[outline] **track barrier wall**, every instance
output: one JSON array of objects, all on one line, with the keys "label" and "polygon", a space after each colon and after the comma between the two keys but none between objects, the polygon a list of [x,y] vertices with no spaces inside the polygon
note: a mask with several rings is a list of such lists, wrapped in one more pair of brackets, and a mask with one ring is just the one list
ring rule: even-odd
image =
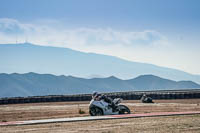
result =
[{"label": "track barrier wall", "polygon": [[[198,90],[174,90],[156,91],[137,91],[125,92],[121,92],[105,93],[105,95],[109,96],[112,98],[121,98],[125,100],[140,100],[143,94],[145,94],[153,99],[191,99],[200,98],[200,89],[196,89]],[[23,97],[5,98],[0,98],[0,105],[5,104],[14,104],[31,103],[50,102],[55,102],[74,101],[90,101],[91,99],[91,94],[81,94],[77,95],[57,95],[41,96]]]}]

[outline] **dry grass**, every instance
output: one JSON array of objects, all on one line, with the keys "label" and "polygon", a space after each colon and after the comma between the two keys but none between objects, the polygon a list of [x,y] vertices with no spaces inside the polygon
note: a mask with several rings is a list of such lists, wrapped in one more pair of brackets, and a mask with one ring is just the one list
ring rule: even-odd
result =
[{"label": "dry grass", "polygon": [[[0,105],[0,121],[4,120],[9,121],[30,120],[40,119],[53,118],[73,117],[84,116],[88,116],[88,108],[89,102],[53,102],[51,103],[42,103],[22,104],[21,104]],[[199,102],[200,104],[200,99],[186,99],[184,100],[156,100],[154,104],[144,104],[137,100],[123,101],[123,104],[127,105],[131,110],[132,113],[138,113],[159,112],[163,112],[184,111],[200,111],[200,107]],[[80,114],[79,113],[79,108],[80,110],[86,113]]]}]

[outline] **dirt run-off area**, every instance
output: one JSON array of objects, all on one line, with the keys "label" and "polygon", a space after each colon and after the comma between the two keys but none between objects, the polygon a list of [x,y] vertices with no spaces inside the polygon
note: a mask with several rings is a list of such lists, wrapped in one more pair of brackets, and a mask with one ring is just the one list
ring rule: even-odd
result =
[{"label": "dirt run-off area", "polygon": [[[29,132],[40,133],[38,132],[46,133],[50,132],[54,133],[59,132],[88,132],[113,133],[130,132],[128,133],[137,132],[148,132],[152,133],[156,132],[160,132],[164,133],[169,132],[177,133],[181,132],[189,132],[200,133],[200,115],[183,115],[179,116],[155,117],[133,118],[129,119],[107,120],[90,121],[58,123],[44,124],[32,125],[10,126],[0,126],[0,132],[4,133],[7,132],[13,133],[14,132],[18,133],[25,132]],[[16,121],[27,120],[35,120],[41,119],[60,118],[72,117],[85,116],[89,116],[88,111],[89,102],[52,102],[50,103],[38,103],[20,104],[0,105],[0,122]],[[131,113],[139,113],[162,112],[177,112],[196,111],[200,111],[200,99],[185,99],[181,100],[154,100],[155,103],[149,104],[148,103],[144,104],[137,100],[124,101],[121,103],[127,105],[131,109]],[[83,114],[79,114],[79,110],[81,110]]]}]

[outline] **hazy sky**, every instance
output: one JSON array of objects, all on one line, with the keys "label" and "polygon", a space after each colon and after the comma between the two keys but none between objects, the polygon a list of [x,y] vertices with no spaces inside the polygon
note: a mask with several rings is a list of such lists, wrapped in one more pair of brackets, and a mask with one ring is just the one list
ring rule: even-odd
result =
[{"label": "hazy sky", "polygon": [[200,0],[0,0],[0,43],[19,43],[27,40],[32,43],[43,45],[66,47],[82,51],[89,52],[98,53],[116,56],[129,60],[154,64],[158,65],[183,70],[195,74],[200,74],[200,43]]}]

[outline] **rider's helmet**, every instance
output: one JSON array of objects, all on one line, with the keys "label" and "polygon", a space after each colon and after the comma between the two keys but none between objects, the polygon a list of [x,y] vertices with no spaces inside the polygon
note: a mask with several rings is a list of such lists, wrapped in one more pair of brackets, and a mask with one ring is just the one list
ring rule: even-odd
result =
[{"label": "rider's helmet", "polygon": [[94,91],[92,95],[92,98],[95,98],[98,94],[98,92]]},{"label": "rider's helmet", "polygon": [[143,94],[143,97],[147,97],[146,94]]}]

